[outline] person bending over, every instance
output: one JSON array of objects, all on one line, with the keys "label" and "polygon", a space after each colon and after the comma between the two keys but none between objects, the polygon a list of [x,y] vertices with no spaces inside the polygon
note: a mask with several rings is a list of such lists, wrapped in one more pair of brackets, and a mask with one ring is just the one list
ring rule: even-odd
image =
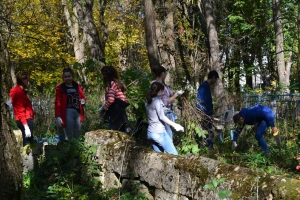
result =
[{"label": "person bending over", "polygon": [[261,147],[263,152],[268,153],[270,153],[268,146],[265,141],[263,136],[269,126],[270,128],[271,126],[273,134],[277,133],[278,130],[274,123],[275,115],[271,108],[267,106],[261,105],[256,105],[249,108],[245,108],[243,109],[238,113],[233,116],[233,120],[237,127],[234,134],[233,139],[232,146],[235,148],[237,145],[237,141],[240,134],[245,125],[257,125],[257,127],[255,137],[258,142],[259,146]]}]

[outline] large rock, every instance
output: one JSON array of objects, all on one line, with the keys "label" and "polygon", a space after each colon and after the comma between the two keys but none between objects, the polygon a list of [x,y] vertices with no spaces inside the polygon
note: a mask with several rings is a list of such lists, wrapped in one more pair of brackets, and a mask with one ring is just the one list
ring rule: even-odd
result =
[{"label": "large rock", "polygon": [[104,130],[98,130],[86,133],[86,142],[90,145],[97,145],[96,160],[99,165],[101,173],[99,178],[106,189],[124,186],[129,181],[140,184],[143,191],[147,195],[149,199],[172,199],[176,200],[197,199],[217,199],[217,191],[213,190],[203,189],[204,185],[212,182],[212,178],[226,178],[225,182],[219,185],[218,190],[227,189],[233,193],[226,199],[300,199],[300,181],[262,173],[253,171],[249,169],[237,166],[227,164],[211,159],[199,156],[180,157],[162,153],[158,153],[148,148],[138,145],[133,138],[121,132]]}]

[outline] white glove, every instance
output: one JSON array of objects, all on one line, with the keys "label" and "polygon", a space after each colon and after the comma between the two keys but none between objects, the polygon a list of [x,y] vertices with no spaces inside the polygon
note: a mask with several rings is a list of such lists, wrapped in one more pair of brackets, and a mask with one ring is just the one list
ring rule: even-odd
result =
[{"label": "white glove", "polygon": [[84,99],[80,99],[80,103],[83,104],[85,104],[85,100]]},{"label": "white glove", "polygon": [[101,106],[98,110],[100,112],[104,110],[107,110],[106,106],[105,105]]},{"label": "white glove", "polygon": [[30,138],[31,136],[31,132],[28,125],[26,124],[22,125],[24,126],[25,132],[25,136],[26,138]]},{"label": "white glove", "polygon": [[177,95],[181,95],[185,92],[183,90],[179,90],[175,93],[177,93]]},{"label": "white glove", "polygon": [[57,125],[60,127],[62,126],[62,121],[61,117],[57,117],[56,120]]},{"label": "white glove", "polygon": [[237,146],[237,145],[236,141],[233,141],[232,143],[232,147],[234,150]]},{"label": "white glove", "polygon": [[183,128],[180,124],[176,124],[176,122],[173,126],[176,131],[180,131],[184,132],[184,126]]}]

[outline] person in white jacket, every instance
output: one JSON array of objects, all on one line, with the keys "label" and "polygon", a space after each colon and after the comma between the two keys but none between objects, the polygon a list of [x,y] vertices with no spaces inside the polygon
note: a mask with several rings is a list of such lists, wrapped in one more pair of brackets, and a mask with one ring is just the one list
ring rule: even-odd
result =
[{"label": "person in white jacket", "polygon": [[153,82],[150,87],[150,90],[147,95],[146,111],[148,119],[148,126],[147,135],[149,140],[151,140],[153,149],[158,152],[165,152],[170,154],[179,155],[174,145],[172,140],[166,130],[164,123],[168,124],[173,127],[177,131],[184,131],[184,128],[179,124],[173,122],[165,116],[164,111],[164,104],[159,96],[163,93],[164,89],[164,85],[158,82]]}]

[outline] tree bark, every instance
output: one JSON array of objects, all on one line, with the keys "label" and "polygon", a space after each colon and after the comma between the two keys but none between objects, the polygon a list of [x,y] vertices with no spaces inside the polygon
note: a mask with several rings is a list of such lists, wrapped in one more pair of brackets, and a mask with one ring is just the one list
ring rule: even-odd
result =
[{"label": "tree bark", "polygon": [[[169,85],[173,85],[173,82],[171,76],[172,72],[176,72],[176,65],[174,56],[175,52],[175,48],[174,27],[174,2],[171,0],[165,0],[163,5],[158,5],[157,4],[158,9],[159,15],[160,16],[156,18],[156,33],[158,44],[158,49],[160,62],[166,69],[170,70],[171,73],[167,73],[167,78],[166,76],[165,82]],[[161,2],[157,2],[157,3],[158,4]]]},{"label": "tree bark", "polygon": [[[10,118],[6,103],[5,102],[3,96],[3,86],[4,68],[7,64],[3,58],[5,58],[4,51],[6,48],[6,44],[1,34],[0,41],[0,59],[0,77],[0,107],[0,128],[1,126],[0,135],[0,189],[1,187],[0,195],[0,199],[18,200],[21,199],[22,174],[22,161],[19,149],[14,147],[18,146],[17,145],[17,141],[8,124],[9,118]],[[0,20],[0,30],[2,30],[4,21]],[[2,0],[0,0],[0,11],[2,11]]]},{"label": "tree bark", "polygon": [[217,105],[218,103],[217,113],[222,113],[225,109],[225,102],[223,85],[222,80],[222,74],[220,62],[220,56],[219,58],[220,53],[218,40],[218,36],[216,27],[215,18],[213,13],[213,9],[211,0],[203,0],[204,4],[207,28],[208,32],[208,37],[210,49],[209,50],[211,56],[209,59],[210,68],[215,70],[218,72],[220,79],[215,85],[213,92],[214,96],[217,97]]},{"label": "tree bark", "polygon": [[151,69],[154,66],[159,65],[158,50],[157,45],[156,34],[155,15],[156,15],[153,7],[153,3],[152,0],[144,0],[145,6],[145,24],[146,40],[146,44],[148,53],[148,57],[150,64]]},{"label": "tree bark", "polygon": [[[299,51],[300,47],[300,0],[298,0],[298,14],[297,21],[298,37],[298,51]],[[298,87],[299,91],[300,91],[300,53],[298,52],[297,57],[297,65],[298,81],[298,85],[299,83]]]},{"label": "tree bark", "polygon": [[102,48],[102,44],[100,41],[99,33],[95,24],[93,16],[93,11],[94,1],[92,0],[84,0],[86,1],[75,0],[75,5],[78,15],[79,18],[82,23],[83,31],[85,35],[91,51],[92,59],[100,62],[100,66],[104,66],[105,65],[104,46]]},{"label": "tree bark", "polygon": [[[279,82],[285,86],[286,86],[286,81],[284,73],[285,71],[284,52],[284,44],[283,33],[281,16],[280,7],[280,0],[274,0],[272,1],[273,7],[273,16],[274,24],[276,47],[276,57],[277,71],[279,79]],[[285,88],[282,89],[285,90]]]}]

